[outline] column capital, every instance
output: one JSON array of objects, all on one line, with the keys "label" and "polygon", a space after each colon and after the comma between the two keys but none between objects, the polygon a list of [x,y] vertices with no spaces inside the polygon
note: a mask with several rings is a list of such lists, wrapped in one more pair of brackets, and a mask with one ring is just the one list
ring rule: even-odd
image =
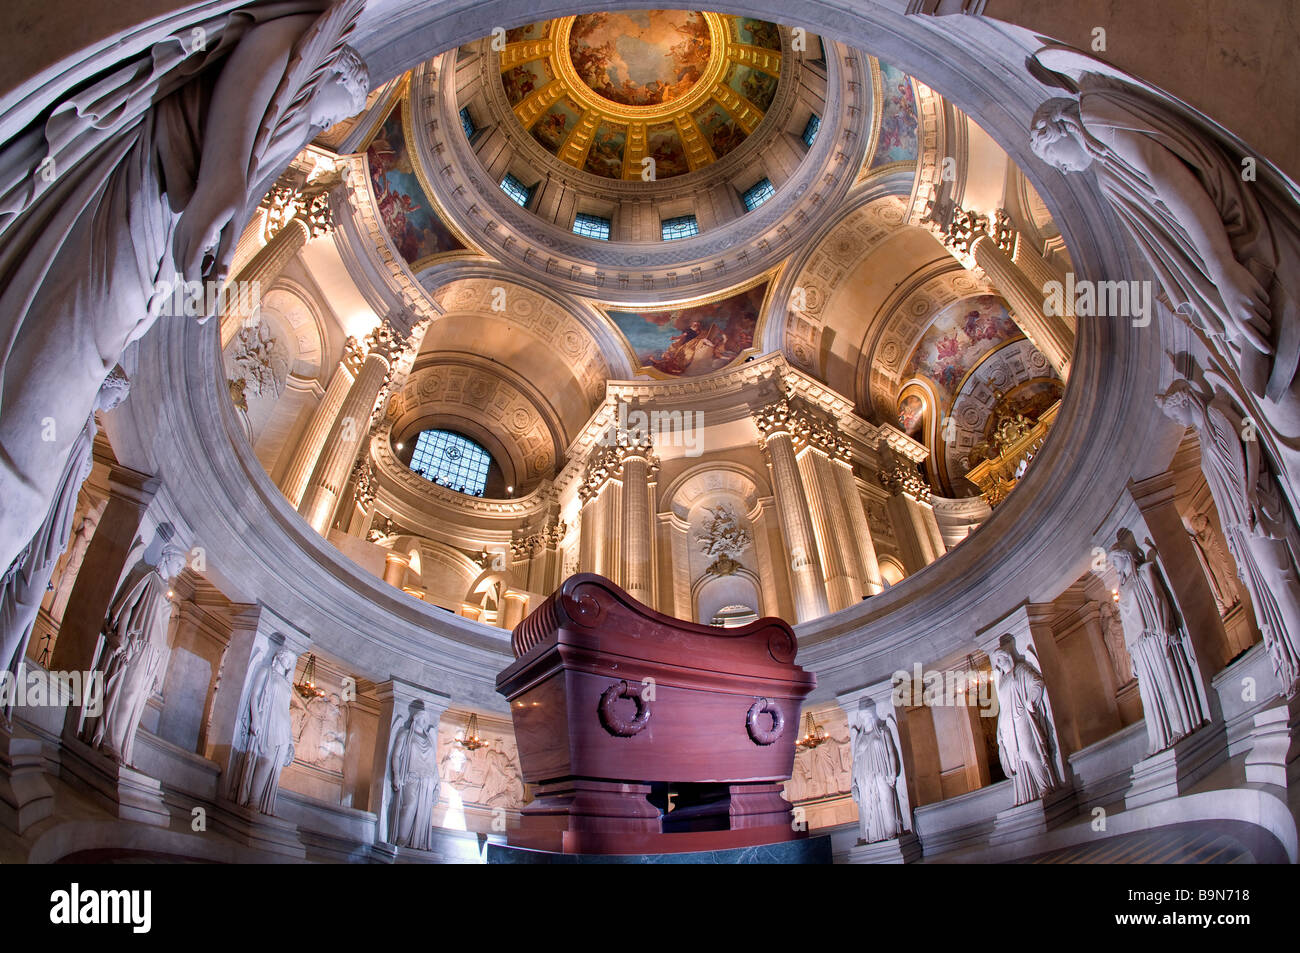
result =
[{"label": "column capital", "polygon": [[896,459],[893,464],[879,471],[878,478],[881,484],[894,496],[903,495],[916,502],[928,504],[931,498],[931,491],[914,464],[910,462]]}]

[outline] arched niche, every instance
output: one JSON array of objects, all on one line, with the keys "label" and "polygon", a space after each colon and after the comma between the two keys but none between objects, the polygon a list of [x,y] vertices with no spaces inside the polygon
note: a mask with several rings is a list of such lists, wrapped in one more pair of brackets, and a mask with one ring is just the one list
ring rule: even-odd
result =
[{"label": "arched niche", "polygon": [[757,616],[765,615],[759,580],[756,574],[749,570],[741,568],[728,575],[709,574],[696,581],[693,590],[694,613],[696,621],[709,625],[726,609],[738,606],[748,607]]}]

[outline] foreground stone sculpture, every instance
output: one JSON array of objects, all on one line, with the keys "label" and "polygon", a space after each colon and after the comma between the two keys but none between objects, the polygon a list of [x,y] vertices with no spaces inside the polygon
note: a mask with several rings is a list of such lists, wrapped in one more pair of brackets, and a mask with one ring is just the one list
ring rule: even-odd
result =
[{"label": "foreground stone sculpture", "polygon": [[1169,747],[1207,720],[1195,676],[1196,666],[1192,647],[1177,621],[1166,585],[1159,573],[1153,552],[1145,557],[1130,540],[1122,540],[1110,548],[1110,560],[1119,577],[1120,614],[1143,708],[1148,735],[1148,754],[1154,754]]},{"label": "foreground stone sculpture", "polygon": [[0,565],[7,566],[39,529],[99,387],[127,345],[136,340],[174,303],[175,281],[222,283],[247,212],[274,177],[317,131],[362,109],[369,81],[359,57],[345,43],[365,0],[291,0],[243,8],[182,31],[69,97],[0,151],[0,408]]},{"label": "foreground stone sculpture", "polygon": [[429,850],[433,847],[433,812],[438,799],[440,783],[437,749],[437,725],[432,723],[427,711],[420,709],[411,716],[395,742],[390,765],[390,781],[394,793],[389,831],[390,840],[395,846]]},{"label": "foreground stone sculpture", "polygon": [[1300,533],[1275,481],[1257,439],[1243,439],[1243,433],[1251,433],[1226,392],[1216,388],[1208,400],[1187,381],[1180,378],[1156,401],[1166,415],[1199,434],[1201,469],[1214,500],[1229,550],[1251,599],[1257,623],[1271,657],[1276,676],[1288,697],[1294,696],[1300,686],[1300,563]]},{"label": "foreground stone sculpture", "polygon": [[903,773],[901,758],[891,725],[885,720],[880,719],[874,702],[865,700],[857,718],[852,725],[852,795],[859,810],[859,843],[868,844],[895,838],[910,827],[905,817],[906,792],[905,787],[900,791]]},{"label": "foreground stone sculpture", "polygon": [[[1157,96],[1096,72],[1084,72],[1078,82],[1078,97],[1049,99],[1036,111],[1031,129],[1031,146],[1039,157],[1067,173],[1091,170],[1123,226],[1147,259],[1174,311],[1207,336],[1219,358],[1235,372],[1248,392],[1266,401],[1267,418],[1294,452],[1300,433],[1300,218],[1293,195],[1281,195],[1264,181],[1244,176],[1241,162],[1214,139],[1188,122]],[[1038,54],[1048,68],[1072,57],[1065,50]],[[1075,54],[1088,67],[1106,69]]]},{"label": "foreground stone sculpture", "polygon": [[1057,744],[1044,682],[1040,673],[1026,661],[1014,658],[1005,648],[999,648],[990,653],[990,661],[995,673],[999,703],[997,730],[1000,763],[1006,776],[1014,782],[1015,805],[1027,804],[1060,787],[1062,782],[1056,767]]},{"label": "foreground stone sculpture", "polygon": [[[68,546],[80,488],[91,471],[93,445],[97,427],[93,410],[69,451],[48,512],[35,535],[14,560],[0,583],[0,663],[15,673],[25,654],[30,636],[58,559]],[[95,410],[109,411],[126,398],[130,382],[120,368],[115,368],[104,381],[96,398]],[[8,710],[0,712],[0,717],[8,718]],[[70,560],[65,575],[73,568]]]},{"label": "foreground stone sculpture", "polygon": [[293,761],[294,751],[290,713],[290,698],[294,660],[293,654],[281,648],[265,663],[252,683],[247,712],[247,746],[242,757],[235,796],[236,804],[255,808],[263,814],[274,815],[280,772]]},{"label": "foreground stone sculpture", "polygon": [[120,586],[106,622],[96,666],[103,674],[105,684],[102,715],[84,720],[83,736],[90,744],[120,763],[131,765],[136,731],[148,699],[161,684],[167,651],[168,626],[172,609],[168,587],[169,581],[184,569],[186,557],[185,550],[167,543],[163,549],[156,568],[141,559],[128,574]]},{"label": "foreground stone sculpture", "polygon": [[1184,522],[1221,616],[1226,614],[1239,603],[1239,591],[1234,577],[1234,570],[1230,560],[1225,553],[1206,513],[1194,513]]}]

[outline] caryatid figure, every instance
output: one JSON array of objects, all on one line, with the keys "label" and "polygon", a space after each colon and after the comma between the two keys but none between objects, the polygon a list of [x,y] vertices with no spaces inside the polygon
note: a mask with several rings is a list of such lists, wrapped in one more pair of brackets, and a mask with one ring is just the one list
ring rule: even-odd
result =
[{"label": "caryatid figure", "polygon": [[147,702],[161,684],[167,651],[168,630],[172,609],[168,583],[185,568],[187,553],[169,542],[163,548],[156,567],[142,560],[131,569],[119,587],[104,625],[100,654],[96,667],[101,671],[105,682],[102,713],[85,721],[82,735],[94,746],[121,763],[131,764],[136,733]]},{"label": "caryatid figure", "polygon": [[238,804],[253,807],[265,814],[274,815],[280,772],[293,761],[294,749],[290,711],[290,695],[292,691],[292,674],[295,662],[293,654],[281,648],[261,667],[252,685],[247,712],[247,747],[243,755],[235,799]]},{"label": "caryatid figure", "polygon": [[363,109],[370,80],[360,57],[346,45],[365,0],[282,0],[251,4],[193,24],[85,83],[0,148],[0,472],[0,567],[7,567],[40,527],[97,391],[127,346],[138,339],[178,300],[204,299],[198,318],[207,319],[209,292],[224,282],[238,237],[254,206],[285,166],[320,130]]},{"label": "caryatid figure", "polygon": [[879,718],[875,703],[866,699],[852,725],[852,795],[859,809],[860,843],[873,843],[895,838],[910,827],[905,817],[906,792],[899,787],[904,783],[902,761],[890,724]]},{"label": "caryatid figure", "polygon": [[1264,180],[1245,179],[1239,156],[1175,111],[1155,93],[1101,74],[1105,65],[1065,51],[1039,53],[1039,63],[1074,58],[1082,71],[1077,98],[1054,98],[1041,105],[1032,119],[1030,143],[1037,156],[1066,173],[1092,171],[1119,221],[1147,260],[1174,312],[1203,332],[1250,392],[1267,401],[1265,416],[1289,438],[1300,438],[1300,218],[1292,199]]},{"label": "caryatid figure", "polygon": [[396,739],[390,761],[390,782],[394,791],[389,839],[396,846],[427,850],[432,849],[433,829],[433,812],[438,799],[440,783],[437,749],[437,729],[426,710],[421,708],[414,713]]},{"label": "caryatid figure", "polygon": [[[14,560],[0,582],[0,665],[16,673],[25,655],[28,642],[59,558],[68,546],[80,490],[92,467],[92,454],[97,425],[92,411],[74,442],[57,481],[49,510],[36,533]],[[109,411],[125,399],[129,389],[129,380],[119,366],[107,376],[96,397],[95,410]],[[75,576],[77,569],[70,558],[65,566],[64,577]],[[8,718],[8,711],[0,711],[0,718]],[[71,586],[71,578],[67,578],[67,588]]]},{"label": "caryatid figure", "polygon": [[1006,776],[1013,781],[1016,805],[1028,803],[1059,787],[1063,783],[1056,764],[1057,746],[1045,684],[1039,672],[1025,661],[1014,659],[1006,649],[997,648],[989,656],[995,673],[999,703],[997,734],[1000,762]]},{"label": "caryatid figure", "polygon": [[1196,431],[1199,439],[1201,468],[1217,510],[1227,545],[1249,594],[1257,622],[1283,691],[1291,698],[1300,686],[1300,563],[1300,533],[1268,466],[1258,439],[1234,407],[1228,393],[1218,388],[1208,400],[1185,379],[1178,379],[1156,401],[1168,417]]},{"label": "caryatid figure", "polygon": [[1121,540],[1110,548],[1110,560],[1118,575],[1120,616],[1140,695],[1148,734],[1148,755],[1164,750],[1207,721],[1195,675],[1196,663],[1193,650],[1177,620],[1167,588],[1158,571],[1154,555],[1144,557],[1131,542]]}]

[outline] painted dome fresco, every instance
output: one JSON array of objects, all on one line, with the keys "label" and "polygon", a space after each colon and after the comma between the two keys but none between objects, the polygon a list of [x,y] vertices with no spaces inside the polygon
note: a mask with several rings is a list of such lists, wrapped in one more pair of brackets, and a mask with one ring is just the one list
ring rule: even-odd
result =
[{"label": "painted dome fresco", "polygon": [[507,31],[499,57],[501,82],[516,117],[540,145],[569,165],[604,178],[638,180],[651,166],[658,180],[700,170],[734,151],[755,132],[773,103],[782,74],[782,33],[775,23],[700,11],[642,10],[590,14],[541,22]]}]

